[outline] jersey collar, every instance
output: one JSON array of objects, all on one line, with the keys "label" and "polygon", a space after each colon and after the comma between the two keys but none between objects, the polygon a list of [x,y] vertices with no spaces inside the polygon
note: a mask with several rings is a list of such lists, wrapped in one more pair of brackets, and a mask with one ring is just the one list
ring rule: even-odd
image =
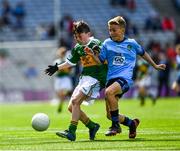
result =
[{"label": "jersey collar", "polygon": [[111,36],[110,38],[111,40],[117,43],[121,43],[127,39],[127,37],[124,37],[124,39],[120,41],[116,41],[112,40]]}]

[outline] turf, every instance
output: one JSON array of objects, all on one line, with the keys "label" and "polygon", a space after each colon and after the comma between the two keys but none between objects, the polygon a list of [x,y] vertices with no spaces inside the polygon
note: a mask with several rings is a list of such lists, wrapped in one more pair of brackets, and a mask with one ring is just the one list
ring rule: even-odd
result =
[{"label": "turf", "polygon": [[[132,140],[128,139],[128,128],[123,126],[122,125],[123,132],[117,136],[107,137],[103,134],[111,124],[106,118],[104,101],[96,101],[94,105],[90,106],[83,106],[82,109],[87,112],[92,119],[93,120],[100,123],[101,127],[99,131],[95,141],[88,141],[88,130],[83,124],[79,122],[77,133],[77,139],[75,142],[71,142],[65,139],[57,137],[55,134],[56,131],[66,129],[68,126],[70,118],[70,114],[66,110],[67,104],[65,104],[64,108],[61,114],[56,113],[57,107],[53,106],[48,103],[40,102],[36,102],[16,104],[0,104],[0,150],[48,150],[52,151],[57,150],[169,150],[180,150],[180,98],[171,98],[165,99],[163,98],[158,100],[157,104],[154,107],[148,99],[145,106],[142,108],[137,100],[126,100],[120,101],[120,109],[121,113],[125,114],[132,118],[138,117],[141,121],[140,125],[138,128],[138,134],[136,138]],[[49,115],[51,122],[50,126],[48,130],[44,132],[37,132],[31,128],[31,119],[33,115],[38,112],[43,112]]]}]

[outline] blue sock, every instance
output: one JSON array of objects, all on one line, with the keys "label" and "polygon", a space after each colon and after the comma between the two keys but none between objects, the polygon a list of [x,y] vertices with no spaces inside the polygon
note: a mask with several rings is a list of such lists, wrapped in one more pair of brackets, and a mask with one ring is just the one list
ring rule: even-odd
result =
[{"label": "blue sock", "polygon": [[112,126],[119,127],[119,110],[114,110],[116,111],[110,111],[112,123]]},{"label": "blue sock", "polygon": [[132,120],[127,117],[125,117],[125,120],[120,124],[122,124],[129,127],[131,125],[132,121]]}]

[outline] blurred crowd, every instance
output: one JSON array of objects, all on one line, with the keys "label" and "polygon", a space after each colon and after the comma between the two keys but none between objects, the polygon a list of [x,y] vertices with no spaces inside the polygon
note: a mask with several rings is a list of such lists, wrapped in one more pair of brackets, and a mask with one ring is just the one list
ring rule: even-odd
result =
[{"label": "blurred crowd", "polygon": [[7,0],[3,0],[1,3],[1,8],[2,6],[0,14],[0,30],[2,30],[6,28],[7,27],[17,30],[18,29],[24,28],[24,18],[26,15],[26,10],[25,10],[23,1],[21,1],[17,2],[16,6],[14,7],[13,8]]},{"label": "blurred crowd", "polygon": [[[180,31],[177,27],[174,18],[171,16],[160,16],[157,12],[153,11],[149,13],[149,15],[144,22],[143,28],[139,28],[137,25],[132,22],[131,18],[124,16],[126,20],[127,26],[126,35],[131,38],[132,37],[138,37],[140,32],[151,32],[153,33],[161,31],[161,32],[170,31],[175,33],[175,41],[169,41],[163,44],[159,41],[152,40],[148,42],[146,46],[145,45],[145,50],[149,52],[153,58],[157,63],[165,63],[167,67],[165,71],[158,72],[158,96],[161,96],[162,88],[164,91],[164,96],[168,96],[171,88],[170,83],[170,76],[171,70],[175,70],[176,64],[176,57],[177,55],[175,51],[175,46],[180,43]],[[58,39],[59,43],[58,47],[64,47],[67,51],[71,49],[74,45],[72,29],[74,20],[72,14],[66,14],[60,19],[58,27],[60,31],[60,36],[56,34],[55,26],[53,23],[45,24],[44,23],[40,24],[36,27],[36,34],[39,40],[47,40],[56,38],[61,37]],[[2,8],[0,14],[0,30],[4,30],[2,29],[8,27],[15,29],[21,29],[25,27],[24,20],[27,14],[26,9],[25,11],[24,3],[21,1],[17,3],[14,9],[7,0],[3,0],[1,6]],[[109,0],[111,7],[124,7],[128,9],[132,12],[135,12],[137,5],[135,0]],[[34,66],[35,65],[29,65],[24,73],[27,78],[36,77],[38,74]],[[77,66],[73,73],[71,77],[73,82],[74,87],[76,85],[77,81],[76,81],[80,71],[81,71],[81,67]],[[0,52],[0,65],[2,65],[6,57],[8,57],[4,50]],[[173,0],[174,5],[176,10],[180,10],[180,0]]]}]

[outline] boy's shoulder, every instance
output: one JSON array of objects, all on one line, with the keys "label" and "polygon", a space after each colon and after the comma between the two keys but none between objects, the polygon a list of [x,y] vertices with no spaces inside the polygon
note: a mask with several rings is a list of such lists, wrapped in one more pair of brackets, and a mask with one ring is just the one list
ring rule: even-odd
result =
[{"label": "boy's shoulder", "polygon": [[99,39],[92,37],[90,37],[90,43],[97,43],[97,44],[101,42]]},{"label": "boy's shoulder", "polygon": [[[102,42],[98,39],[93,37],[90,37],[90,41],[85,45],[92,45],[96,44],[97,45],[101,45]],[[82,49],[86,46],[78,43],[77,42],[73,48],[73,50],[77,50]]]},{"label": "boy's shoulder", "polygon": [[112,42],[112,39],[110,38],[108,38],[104,40],[104,43]]},{"label": "boy's shoulder", "polygon": [[78,49],[82,47],[79,43],[76,43],[74,47],[73,46],[73,50],[74,50]]},{"label": "boy's shoulder", "polygon": [[128,42],[137,43],[137,41],[135,39],[131,38],[126,38],[126,39]]},{"label": "boy's shoulder", "polygon": [[[136,40],[132,38],[128,38],[126,36],[124,41],[135,42],[136,42]],[[110,38],[108,38],[104,40],[105,43],[114,41]]]}]

